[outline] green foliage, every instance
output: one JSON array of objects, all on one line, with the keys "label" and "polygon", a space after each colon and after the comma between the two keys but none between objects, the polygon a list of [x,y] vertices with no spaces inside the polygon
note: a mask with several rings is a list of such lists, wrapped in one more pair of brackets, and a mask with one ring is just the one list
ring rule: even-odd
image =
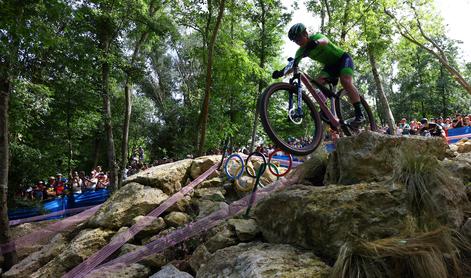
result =
[{"label": "green foliage", "polygon": [[[166,156],[180,158],[194,152],[197,145],[204,88],[209,38],[215,23],[218,3],[192,0],[164,1],[145,0],[117,1],[100,0],[74,1],[0,1],[0,77],[7,77],[13,84],[10,102],[10,150],[11,154],[10,181],[13,187],[21,183],[30,183],[59,171],[66,173],[71,169],[89,170],[96,164],[106,165],[106,143],[103,125],[102,77],[101,66],[103,61],[110,65],[109,86],[112,110],[112,122],[117,153],[120,158],[124,109],[124,85],[127,79],[132,88],[132,110],[128,151],[141,144],[146,151],[146,158],[150,161]],[[327,1],[306,1],[314,17],[324,17],[323,32],[353,55],[357,71],[357,84],[377,112],[375,87],[365,47],[372,46],[382,74],[384,87],[394,113],[400,117],[446,116],[456,112],[464,112],[471,107],[471,99],[431,55],[399,36],[391,18],[384,13],[384,9],[391,11],[410,27],[413,34],[419,34],[412,7],[416,7],[425,31],[444,48],[450,64],[460,69],[467,80],[471,80],[471,64],[460,60],[459,43],[448,38],[442,21],[428,1],[371,0]],[[225,14],[215,46],[208,128],[205,148],[208,152],[219,147],[227,135],[235,146],[249,145],[257,97],[271,81],[271,72],[285,62],[280,60],[285,28],[291,17],[280,0],[227,1]],[[314,75],[320,69],[318,64],[307,70]],[[266,139],[261,126],[257,128],[262,139]],[[139,55],[133,56],[136,44],[140,47]]]}]

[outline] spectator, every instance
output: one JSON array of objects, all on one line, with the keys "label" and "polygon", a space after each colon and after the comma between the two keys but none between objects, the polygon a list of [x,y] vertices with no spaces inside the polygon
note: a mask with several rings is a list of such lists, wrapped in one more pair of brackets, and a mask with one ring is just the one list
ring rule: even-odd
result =
[{"label": "spectator", "polygon": [[423,125],[419,132],[420,132],[421,135],[426,136],[438,136],[443,137],[446,141],[446,138],[445,133],[443,129],[439,124],[435,123],[429,123],[426,117],[421,120],[421,124]]},{"label": "spectator", "polygon": [[443,125],[442,123],[442,127],[446,130],[450,129],[451,128],[452,128],[451,120],[449,117],[445,119]]},{"label": "spectator", "polygon": [[142,163],[144,160],[144,150],[141,145],[140,147],[139,145],[138,149],[138,153],[139,159]]},{"label": "spectator", "polygon": [[407,122],[405,118],[402,118],[400,122],[398,127],[400,127],[398,128],[402,130],[401,131],[402,135],[410,135],[410,131],[411,127],[410,126]]},{"label": "spectator", "polygon": [[418,122],[415,119],[410,122],[410,132],[409,130],[410,135],[418,135],[419,126]]},{"label": "spectator", "polygon": [[56,175],[56,179],[53,188],[54,186],[54,189],[57,197],[63,194],[65,189],[65,183],[62,177],[62,175],[61,173],[57,173]]},{"label": "spectator", "polygon": [[56,182],[55,178],[54,176],[50,176],[48,180],[48,184],[46,188],[47,194],[47,198],[52,198],[56,196],[57,195],[54,187]]},{"label": "spectator", "polygon": [[453,121],[453,128],[459,128],[464,126],[463,119],[461,115],[459,114],[456,115],[456,120]]},{"label": "spectator", "polygon": [[463,121],[464,126],[471,126],[471,124],[470,115],[468,115],[464,117],[464,123]]},{"label": "spectator", "polygon": [[83,185],[82,179],[80,178],[78,172],[76,171],[75,170],[72,174],[70,181],[70,187],[73,193],[78,193],[78,194],[82,193],[82,189]]}]

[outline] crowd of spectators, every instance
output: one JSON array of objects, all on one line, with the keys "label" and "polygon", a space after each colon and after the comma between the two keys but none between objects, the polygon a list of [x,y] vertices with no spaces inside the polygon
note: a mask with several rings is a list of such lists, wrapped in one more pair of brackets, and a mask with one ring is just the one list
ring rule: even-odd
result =
[{"label": "crowd of spectators", "polygon": [[57,173],[56,176],[50,176],[46,182],[43,180],[39,180],[36,184],[20,189],[19,195],[25,199],[42,201],[43,200],[47,200],[73,193],[77,193],[77,194],[89,191],[93,191],[107,188],[109,183],[108,174],[103,172],[101,166],[97,166],[91,171],[90,175],[86,175],[84,171],[73,171],[70,173],[68,178],[64,177],[61,173]]},{"label": "crowd of spectators", "polygon": [[[440,136],[445,137],[446,131],[451,129],[464,127],[471,126],[471,115],[456,114],[454,118],[450,117],[442,118],[444,117],[433,118],[429,120],[427,118],[423,118],[419,121],[415,118],[408,122],[407,118],[402,118],[397,125],[396,135],[410,135],[433,136]],[[390,129],[383,127],[382,131],[387,134],[391,134]]]}]

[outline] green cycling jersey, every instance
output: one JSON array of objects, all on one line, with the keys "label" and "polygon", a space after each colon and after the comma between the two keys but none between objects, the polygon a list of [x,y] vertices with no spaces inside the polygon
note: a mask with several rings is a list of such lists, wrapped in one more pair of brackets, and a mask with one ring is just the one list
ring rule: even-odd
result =
[{"label": "green cycling jersey", "polygon": [[[336,45],[330,41],[325,45],[319,45],[313,49],[308,53],[308,57],[325,65],[333,65],[337,63],[342,56],[346,52]],[[299,60],[303,58],[304,47],[300,47],[297,51],[295,55],[295,59],[299,61]],[[315,41],[321,39],[328,38],[320,33],[309,36],[310,39]]]}]

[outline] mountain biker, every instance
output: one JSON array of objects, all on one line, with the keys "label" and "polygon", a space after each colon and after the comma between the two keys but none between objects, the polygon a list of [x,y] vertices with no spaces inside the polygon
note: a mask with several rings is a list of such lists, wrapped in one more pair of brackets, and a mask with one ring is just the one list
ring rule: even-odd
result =
[{"label": "mountain biker", "polygon": [[[295,55],[295,62],[299,62],[302,58],[307,57],[319,62],[325,66],[315,80],[321,84],[325,84],[328,78],[339,78],[343,88],[347,91],[350,101],[353,105],[355,110],[355,120],[350,124],[358,126],[365,120],[361,110],[360,96],[357,89],[353,83],[353,74],[354,66],[353,61],[349,54],[333,43],[323,34],[317,33],[309,36],[303,23],[297,23],[292,26],[288,33],[289,39],[300,46]],[[282,76],[283,71],[274,71],[272,77],[277,78]]]}]

